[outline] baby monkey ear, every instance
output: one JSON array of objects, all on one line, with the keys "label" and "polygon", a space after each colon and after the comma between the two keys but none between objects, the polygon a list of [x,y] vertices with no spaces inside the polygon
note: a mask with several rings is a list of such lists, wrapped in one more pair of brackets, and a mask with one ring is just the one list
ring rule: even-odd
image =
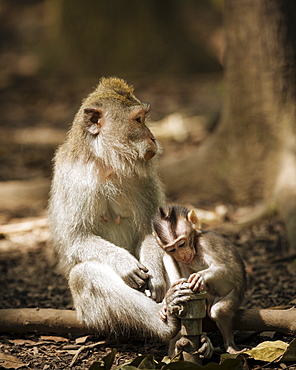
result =
[{"label": "baby monkey ear", "polygon": [[193,228],[194,229],[200,231],[201,229],[201,225],[200,221],[197,216],[195,212],[192,210],[188,212],[187,217],[188,220],[191,224]]},{"label": "baby monkey ear", "polygon": [[153,229],[152,233],[160,247],[164,248],[163,247],[163,244],[161,240],[155,230]]},{"label": "baby monkey ear", "polygon": [[103,113],[101,109],[86,108],[85,110],[84,108],[84,121],[83,121],[85,129],[91,133],[92,135],[96,135],[100,132],[103,122]]}]

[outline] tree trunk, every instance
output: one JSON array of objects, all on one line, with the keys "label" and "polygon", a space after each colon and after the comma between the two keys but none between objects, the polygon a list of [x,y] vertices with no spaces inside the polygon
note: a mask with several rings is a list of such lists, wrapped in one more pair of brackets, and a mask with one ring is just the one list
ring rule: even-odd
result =
[{"label": "tree trunk", "polygon": [[261,201],[276,203],[286,224],[290,246],[296,249],[296,134],[295,88],[296,70],[295,64],[296,39],[296,3],[286,0],[225,0],[225,32],[226,36],[225,71],[226,90],[221,120],[217,128],[204,143],[188,156],[168,165],[163,166],[161,173],[170,195],[188,201],[200,203],[205,200],[212,200],[237,204],[249,204]]}]

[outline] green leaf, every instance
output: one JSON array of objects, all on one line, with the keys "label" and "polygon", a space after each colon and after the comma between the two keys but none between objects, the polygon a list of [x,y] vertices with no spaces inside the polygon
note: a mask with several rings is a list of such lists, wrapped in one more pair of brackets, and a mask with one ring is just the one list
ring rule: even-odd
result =
[{"label": "green leaf", "polygon": [[93,370],[104,369],[104,362],[100,360],[97,361],[96,361],[90,366],[89,370]]},{"label": "green leaf", "polygon": [[203,367],[199,365],[186,361],[185,361],[179,360],[181,361],[176,361],[166,365],[167,366],[164,366],[162,370],[196,370],[203,369]]},{"label": "green leaf", "polygon": [[153,355],[149,354],[150,355],[138,355],[134,360],[130,361],[128,361],[125,363],[116,368],[116,370],[126,370],[143,369],[141,370],[150,369],[156,369],[160,368],[158,362],[154,359]]},{"label": "green leaf", "polygon": [[[156,369],[157,367],[157,362],[154,358],[153,355],[149,354],[150,355],[142,356],[142,359],[139,364],[138,362],[137,368],[140,369]],[[130,364],[133,365],[134,365],[134,361]],[[139,355],[138,357],[140,357]]]},{"label": "green leaf", "polygon": [[242,358],[238,357],[239,358],[231,359],[226,359],[223,363],[219,364],[214,363],[210,363],[205,366],[195,364],[190,362],[184,361],[180,361],[174,362],[165,366],[162,370],[243,370],[243,362]]},{"label": "green leaf", "polygon": [[114,361],[115,356],[117,352],[117,349],[113,349],[112,351],[101,360],[97,361],[94,362],[89,369],[90,370],[96,370],[101,369],[106,370],[110,370]]},{"label": "green leaf", "polygon": [[293,339],[289,345],[288,346],[283,356],[280,360],[283,361],[296,361],[296,339]]}]

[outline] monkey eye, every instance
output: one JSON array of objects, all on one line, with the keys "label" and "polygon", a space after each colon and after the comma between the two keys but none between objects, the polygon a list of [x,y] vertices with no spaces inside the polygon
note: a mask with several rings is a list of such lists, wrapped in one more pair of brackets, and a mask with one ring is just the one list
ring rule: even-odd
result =
[{"label": "monkey eye", "polygon": [[181,244],[180,243],[178,247],[181,248],[185,247],[185,242],[184,240]]},{"label": "monkey eye", "polygon": [[176,251],[176,249],[174,248],[167,251],[170,253],[172,253]]},{"label": "monkey eye", "polygon": [[142,123],[142,121],[141,117],[137,117],[136,119],[135,117],[135,121],[139,123]]}]

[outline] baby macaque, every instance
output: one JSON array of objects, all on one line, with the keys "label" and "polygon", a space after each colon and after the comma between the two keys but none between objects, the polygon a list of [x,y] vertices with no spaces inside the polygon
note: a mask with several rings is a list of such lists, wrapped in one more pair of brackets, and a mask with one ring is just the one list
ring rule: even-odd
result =
[{"label": "baby macaque", "polygon": [[[230,353],[240,352],[234,342],[232,331],[232,320],[243,299],[246,283],[246,276],[244,264],[236,248],[224,237],[213,232],[201,230],[199,220],[194,211],[178,206],[169,206],[165,208],[159,208],[158,214],[153,221],[153,232],[159,244],[165,252],[163,261],[167,271],[170,284],[181,277],[186,278],[190,288],[194,291],[207,290],[207,310],[209,317],[215,321],[222,334],[226,351]],[[160,312],[161,319],[166,320],[166,307],[164,306]]]}]

